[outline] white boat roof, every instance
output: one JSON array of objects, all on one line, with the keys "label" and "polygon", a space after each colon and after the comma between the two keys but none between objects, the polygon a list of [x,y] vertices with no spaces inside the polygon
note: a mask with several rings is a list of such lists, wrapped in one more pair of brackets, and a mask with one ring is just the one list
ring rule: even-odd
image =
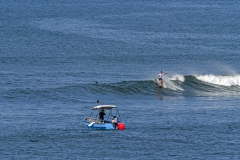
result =
[{"label": "white boat roof", "polygon": [[102,109],[106,109],[109,110],[115,108],[117,108],[117,106],[113,105],[100,105],[93,107],[92,110]]}]

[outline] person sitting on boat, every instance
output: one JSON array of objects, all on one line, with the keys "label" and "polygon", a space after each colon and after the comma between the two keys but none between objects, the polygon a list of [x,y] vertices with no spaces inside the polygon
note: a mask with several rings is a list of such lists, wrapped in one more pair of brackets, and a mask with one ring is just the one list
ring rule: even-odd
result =
[{"label": "person sitting on boat", "polygon": [[117,117],[115,115],[112,120],[112,123],[115,130],[117,126],[118,121],[117,123]]},{"label": "person sitting on boat", "polygon": [[104,109],[102,109],[99,114],[99,119],[103,122],[104,122],[104,118],[105,112],[104,114]]},{"label": "person sitting on boat", "polygon": [[159,86],[163,86],[163,81],[162,76],[168,73],[164,73],[161,71],[158,76],[159,82],[160,82]]}]

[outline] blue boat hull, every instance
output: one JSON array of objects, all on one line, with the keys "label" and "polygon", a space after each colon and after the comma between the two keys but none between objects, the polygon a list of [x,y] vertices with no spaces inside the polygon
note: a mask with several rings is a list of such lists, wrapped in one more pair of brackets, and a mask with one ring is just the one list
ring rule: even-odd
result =
[{"label": "blue boat hull", "polygon": [[[84,121],[84,122],[87,126],[88,127],[94,130],[113,130],[114,128],[112,123],[92,123],[92,124],[88,122]],[[118,129],[117,126],[116,129]]]}]

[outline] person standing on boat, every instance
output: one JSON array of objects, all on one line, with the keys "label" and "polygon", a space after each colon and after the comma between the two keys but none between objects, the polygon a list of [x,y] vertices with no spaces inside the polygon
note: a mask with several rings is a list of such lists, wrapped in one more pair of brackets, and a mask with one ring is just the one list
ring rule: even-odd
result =
[{"label": "person standing on boat", "polygon": [[162,87],[163,85],[163,78],[162,80],[163,75],[168,74],[161,71],[158,76],[158,79],[160,83],[160,84],[158,85]]},{"label": "person standing on boat", "polygon": [[104,118],[105,112],[104,114],[104,109],[102,109],[99,114],[99,119],[103,122],[104,122]]},{"label": "person standing on boat", "polygon": [[117,117],[115,115],[112,120],[112,123],[115,130],[117,126]]}]

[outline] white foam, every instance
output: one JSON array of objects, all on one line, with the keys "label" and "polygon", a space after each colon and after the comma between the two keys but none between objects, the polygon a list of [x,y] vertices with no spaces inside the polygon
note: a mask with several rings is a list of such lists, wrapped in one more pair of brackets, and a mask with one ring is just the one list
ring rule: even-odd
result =
[{"label": "white foam", "polygon": [[182,75],[177,74],[173,76],[169,79],[172,80],[177,80],[183,82],[185,81],[185,79],[183,75]]},{"label": "white foam", "polygon": [[194,76],[198,79],[205,82],[218,85],[225,86],[240,86],[240,75],[228,76],[218,76],[210,74],[206,75],[204,75]]}]

